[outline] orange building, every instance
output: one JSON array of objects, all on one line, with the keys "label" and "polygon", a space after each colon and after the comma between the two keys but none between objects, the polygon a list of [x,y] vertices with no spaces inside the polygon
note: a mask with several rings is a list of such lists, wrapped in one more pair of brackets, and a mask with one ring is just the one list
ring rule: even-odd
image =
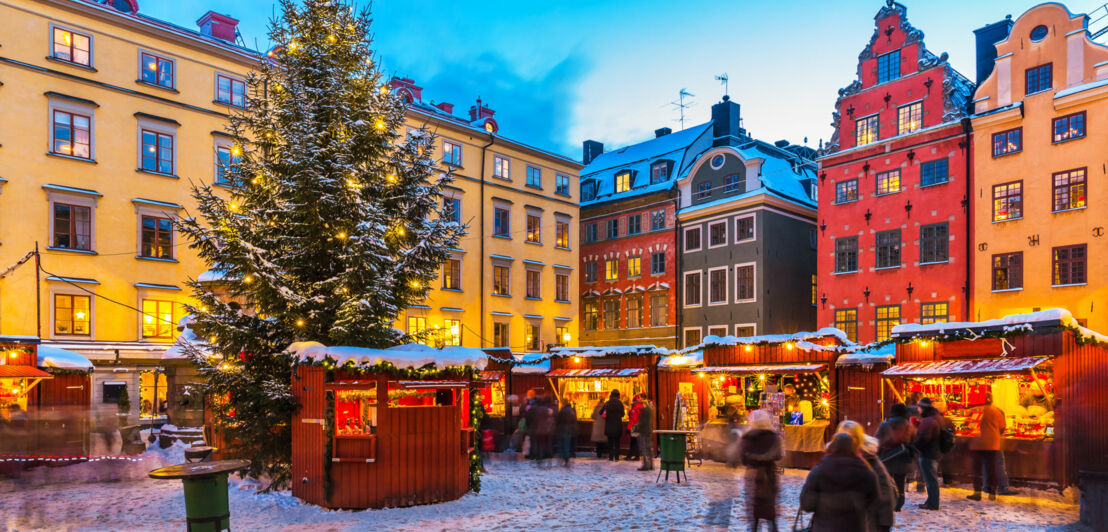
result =
[{"label": "orange building", "polygon": [[1087,15],[1070,13],[1062,4],[1044,3],[1029,10],[1012,23],[1007,36],[995,43],[996,57],[989,76],[979,84],[974,101],[973,148],[975,184],[971,200],[974,217],[973,319],[987,319],[1052,307],[1067,307],[1079,321],[1094,329],[1108,330],[1108,259],[1108,195],[1104,186],[1108,136],[1108,48],[1090,40]]}]

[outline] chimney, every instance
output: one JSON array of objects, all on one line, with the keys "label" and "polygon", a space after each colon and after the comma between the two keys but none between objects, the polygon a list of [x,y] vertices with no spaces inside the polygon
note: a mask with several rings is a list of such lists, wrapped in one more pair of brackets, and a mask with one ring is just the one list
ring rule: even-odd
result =
[{"label": "chimney", "polygon": [[448,114],[452,114],[454,106],[455,105],[450,103],[444,102],[432,105],[438,109]]},{"label": "chimney", "polygon": [[393,76],[390,80],[388,84],[389,89],[397,93],[408,103],[421,102],[421,98],[422,88],[415,85],[413,80],[409,78]]},{"label": "chimney", "polygon": [[656,138],[659,138],[671,134],[672,132],[671,128],[667,127],[662,127],[654,131]]},{"label": "chimney", "polygon": [[784,148],[789,147],[791,143],[787,140],[782,139],[775,142],[774,141],[774,146],[780,148]]},{"label": "chimney", "polygon": [[713,146],[738,145],[746,131],[741,128],[740,111],[740,105],[731,101],[728,95],[724,95],[722,101],[712,106],[711,111],[713,126]]},{"label": "chimney", "polygon": [[491,118],[496,112],[482,104],[482,100],[478,96],[476,105],[470,107],[469,112],[470,121],[473,122],[486,118]]},{"label": "chimney", "polygon": [[237,25],[239,21],[229,16],[220,14],[213,11],[207,11],[201,18],[196,21],[202,34],[231,43],[235,43],[237,34]]},{"label": "chimney", "polygon": [[583,157],[582,162],[586,165],[590,164],[596,157],[604,153],[604,145],[598,141],[592,140],[587,140],[583,142]]},{"label": "chimney", "polygon": [[976,84],[980,85],[992,72],[997,55],[995,45],[998,42],[1007,38],[1013,24],[1011,15],[1007,15],[1005,19],[985,26],[974,31],[976,43]]}]

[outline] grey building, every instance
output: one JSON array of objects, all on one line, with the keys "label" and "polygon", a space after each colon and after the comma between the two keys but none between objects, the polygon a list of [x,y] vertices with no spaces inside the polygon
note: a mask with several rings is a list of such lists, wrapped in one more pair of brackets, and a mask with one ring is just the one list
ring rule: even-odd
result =
[{"label": "grey building", "polygon": [[712,146],[697,155],[677,181],[679,196],[677,235],[679,275],[676,287],[680,314],[678,342],[683,346],[697,345],[706,336],[748,336],[813,330],[816,324],[815,289],[816,259],[816,182],[814,150],[782,141],[772,144],[751,138],[740,125],[740,106],[726,97],[712,108]]}]

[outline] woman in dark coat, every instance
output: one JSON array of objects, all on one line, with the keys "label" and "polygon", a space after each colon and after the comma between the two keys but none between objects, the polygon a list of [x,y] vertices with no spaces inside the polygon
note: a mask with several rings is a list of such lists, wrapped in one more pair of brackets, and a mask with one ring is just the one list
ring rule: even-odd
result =
[{"label": "woman in dark coat", "polygon": [[747,515],[753,531],[758,529],[760,521],[764,520],[768,522],[770,531],[776,531],[777,501],[779,489],[776,462],[783,457],[781,438],[773,429],[773,422],[768,412],[757,410],[751,413],[748,420],[751,427],[740,439],[740,461],[746,467],[745,480],[745,494]]},{"label": "woman in dark coat", "polygon": [[902,403],[895,403],[892,408],[889,416],[879,427],[875,435],[879,443],[878,454],[895,483],[897,490],[897,503],[894,510],[898,512],[902,509],[905,500],[905,487],[906,479],[916,454],[915,448],[911,445],[914,437],[915,427],[910,423],[907,406]]},{"label": "woman in dark coat", "polygon": [[895,523],[895,510],[897,502],[897,490],[894,481],[877,454],[879,445],[877,439],[866,434],[864,429],[858,422],[847,420],[839,424],[837,431],[851,435],[859,449],[859,455],[870,467],[877,477],[878,495],[870,509],[870,521],[871,529],[880,532],[889,532]]},{"label": "woman in dark coat", "polygon": [[608,440],[609,461],[619,461],[620,442],[624,428],[623,419],[625,412],[624,404],[620,400],[620,395],[618,390],[613,389],[608,400],[605,404],[603,413],[605,428],[605,434]]},{"label": "woman in dark coat", "polygon": [[877,477],[869,466],[860,457],[853,436],[843,433],[836,433],[828,447],[826,456],[809,473],[800,495],[800,509],[814,513],[810,529],[814,532],[856,532],[870,530],[870,509],[878,497]]},{"label": "woman in dark coat", "polygon": [[573,453],[575,439],[577,431],[577,413],[570,402],[566,401],[562,407],[557,413],[555,421],[555,431],[557,440],[559,455],[563,461],[563,465],[568,467],[570,458]]}]

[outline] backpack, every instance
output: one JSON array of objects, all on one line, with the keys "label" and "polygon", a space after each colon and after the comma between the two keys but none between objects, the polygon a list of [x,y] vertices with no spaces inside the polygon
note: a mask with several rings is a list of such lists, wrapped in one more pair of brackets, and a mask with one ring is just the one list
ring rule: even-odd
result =
[{"label": "backpack", "polygon": [[944,428],[940,430],[939,447],[940,452],[944,454],[949,453],[954,448],[955,440],[954,428]]}]

